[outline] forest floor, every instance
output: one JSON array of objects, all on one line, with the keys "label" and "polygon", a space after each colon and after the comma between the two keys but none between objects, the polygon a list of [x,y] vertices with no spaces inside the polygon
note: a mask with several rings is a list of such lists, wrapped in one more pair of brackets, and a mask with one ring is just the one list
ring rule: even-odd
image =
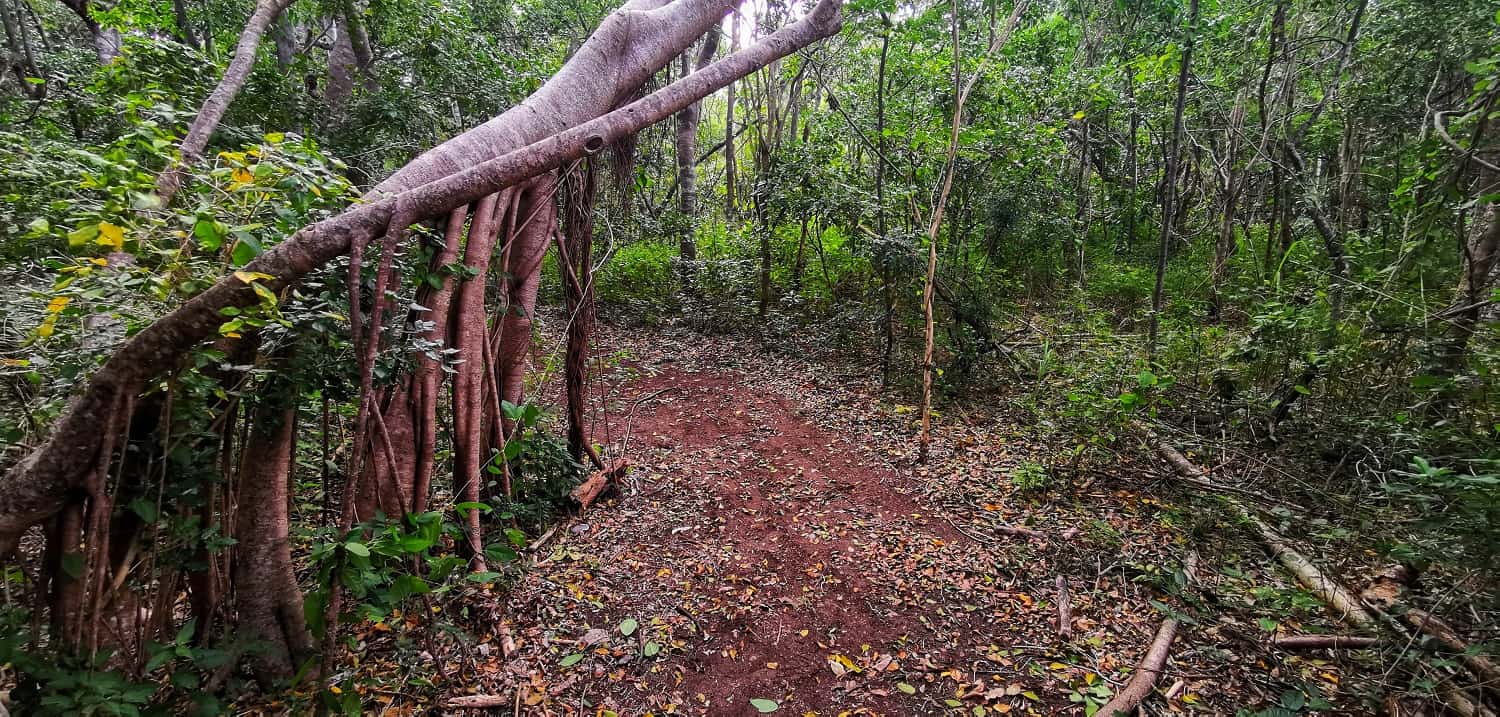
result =
[{"label": "forest floor", "polygon": [[[1043,480],[1064,449],[1028,417],[1001,407],[938,420],[929,463],[915,462],[914,409],[881,392],[876,369],[769,355],[751,343],[673,331],[642,333],[602,327],[593,391],[606,408],[595,416],[595,441],[634,465],[617,494],[581,515],[564,521],[531,551],[527,568],[503,598],[505,618],[471,655],[444,665],[438,687],[449,696],[502,695],[517,714],[819,714],[1085,714],[1125,683],[1165,614],[1189,613],[1151,711],[1232,713],[1241,706],[1285,703],[1285,687],[1339,702],[1344,661],[1271,653],[1266,625],[1245,608],[1253,603],[1296,602],[1296,590],[1244,544],[1201,538],[1193,545],[1225,568],[1205,570],[1199,588],[1176,596],[1192,513],[1153,493],[1161,468],[1122,460],[1099,477],[1062,485]],[[1071,595],[1070,635],[1060,634],[1057,608],[1060,584]],[[1211,617],[1202,614],[1203,596],[1220,604]],[[1317,621],[1317,605],[1301,604],[1302,613]]]}]

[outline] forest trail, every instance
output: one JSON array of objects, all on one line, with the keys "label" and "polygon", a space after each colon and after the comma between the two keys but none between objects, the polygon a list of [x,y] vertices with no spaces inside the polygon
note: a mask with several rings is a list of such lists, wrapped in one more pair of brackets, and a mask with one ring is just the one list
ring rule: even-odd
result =
[{"label": "forest trail", "polygon": [[[600,707],[626,713],[741,715],[776,702],[779,714],[938,714],[980,706],[990,714],[1067,711],[1069,686],[1101,684],[1118,659],[1136,659],[1154,627],[1150,592],[1115,578],[1079,581],[1072,596],[1076,628],[1092,634],[1094,648],[1121,641],[1126,651],[1074,650],[1056,634],[1055,571],[1075,560],[1067,547],[1079,530],[1039,524],[1037,537],[1003,535],[992,528],[1024,519],[1072,519],[1063,513],[1016,508],[1000,493],[1010,485],[998,468],[1008,454],[958,451],[960,460],[989,480],[925,481],[928,471],[900,467],[910,412],[882,406],[863,383],[801,367],[770,367],[769,357],[722,346],[710,350],[681,345],[682,351],[631,351],[603,382],[611,412],[596,426],[596,438],[635,465],[617,497],[564,524],[540,550],[508,600],[515,650],[476,665],[480,692],[512,694],[527,714],[595,714]],[[952,470],[939,460],[932,473]]]}]

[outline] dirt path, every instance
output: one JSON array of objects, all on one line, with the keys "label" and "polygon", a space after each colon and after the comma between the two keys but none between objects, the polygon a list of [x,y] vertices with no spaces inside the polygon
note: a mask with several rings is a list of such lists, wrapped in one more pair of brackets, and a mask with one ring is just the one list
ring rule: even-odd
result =
[{"label": "dirt path", "polygon": [[684,611],[696,618],[708,638],[667,679],[654,681],[659,688],[682,693],[685,701],[721,714],[749,711],[749,696],[774,698],[798,709],[831,708],[844,700],[839,678],[829,656],[845,656],[855,666],[874,649],[922,629],[912,614],[899,609],[900,600],[868,576],[870,538],[889,533],[936,545],[962,538],[948,525],[925,516],[911,499],[893,490],[894,472],[871,464],[859,448],[807,421],[787,399],[754,389],[743,374],[685,373],[673,368],[636,384],[642,395],[667,388],[672,393],[642,410],[635,427],[652,449],[668,451],[684,469],[676,480],[701,487],[702,504],[689,506],[680,526],[663,525],[647,549],[670,565],[689,567],[696,579],[716,585],[708,594],[685,595]]},{"label": "dirt path", "polygon": [[[906,463],[908,409],[885,403],[869,384],[801,366],[766,368],[765,357],[723,345],[642,346],[614,337],[617,360],[595,387],[610,409],[594,435],[614,455],[628,455],[635,467],[615,498],[558,528],[507,595],[504,622],[479,640],[471,665],[455,665],[463,692],[513,695],[518,713],[570,715],[750,715],[770,708],[787,715],[1080,714],[1120,685],[1159,622],[1162,595],[1125,567],[1170,564],[1173,553],[1158,503],[1121,492],[1086,490],[1045,506],[1017,495],[1010,475],[1033,454],[1014,426],[990,425],[983,440],[972,434],[946,434],[927,469]],[[1214,665],[1178,664],[1164,681],[1177,682],[1172,709],[1189,708],[1228,684]],[[1071,586],[1075,639],[1059,638],[1054,598],[1059,575]],[[1043,538],[1007,536],[994,528],[1029,520]]]}]

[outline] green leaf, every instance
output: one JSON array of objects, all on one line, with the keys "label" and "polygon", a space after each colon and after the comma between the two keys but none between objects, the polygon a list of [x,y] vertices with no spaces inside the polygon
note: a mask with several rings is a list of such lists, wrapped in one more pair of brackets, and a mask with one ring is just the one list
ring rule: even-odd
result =
[{"label": "green leaf", "polygon": [[344,544],[344,548],[350,553],[362,557],[369,557],[371,553],[368,547],[362,543],[350,541]]},{"label": "green leaf", "polygon": [[513,528],[509,528],[503,531],[510,543],[518,548],[524,548],[528,542],[524,532]]},{"label": "green leaf", "polygon": [[94,224],[83,226],[67,234],[69,246],[75,248],[82,246],[86,244],[98,235],[98,225]]},{"label": "green leaf", "polygon": [[779,710],[779,704],[773,700],[762,698],[751,698],[749,702],[751,706],[761,713],[770,713]]},{"label": "green leaf", "polygon": [[210,219],[200,218],[196,222],[193,229],[193,234],[202,248],[211,251],[217,251],[222,244],[223,236],[216,222]]},{"label": "green leaf", "polygon": [[560,665],[564,667],[569,667],[578,663],[584,658],[584,655],[580,653],[574,653],[565,657],[560,661]]},{"label": "green leaf", "polygon": [[660,653],[661,645],[653,641],[645,644],[643,648],[643,654],[647,657],[654,657]]},{"label": "green leaf", "polygon": [[906,694],[911,695],[916,693],[917,689],[913,685],[903,682],[901,682],[896,685],[897,689]]},{"label": "green leaf", "polygon": [[237,240],[231,251],[231,261],[234,266],[244,266],[261,254],[263,249],[259,242],[247,233],[240,232],[237,236]]},{"label": "green leaf", "polygon": [[620,623],[619,628],[622,635],[628,637],[634,633],[635,633],[638,627],[638,622],[632,618],[626,618]]},{"label": "green leaf", "polygon": [[134,499],[128,504],[128,508],[139,516],[145,523],[155,523],[158,516],[156,506],[154,502],[142,496]]},{"label": "green leaf", "polygon": [[84,572],[84,560],[80,553],[66,553],[61,557],[60,566],[64,573],[69,577],[75,580],[82,579]]},{"label": "green leaf", "polygon": [[184,623],[179,629],[174,639],[174,643],[178,645],[187,645],[192,639],[196,630],[196,618],[191,618]]}]

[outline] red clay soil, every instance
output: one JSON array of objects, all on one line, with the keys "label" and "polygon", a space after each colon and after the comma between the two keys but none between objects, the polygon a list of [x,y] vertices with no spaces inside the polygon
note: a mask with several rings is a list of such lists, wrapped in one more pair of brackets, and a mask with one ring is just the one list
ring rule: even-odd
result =
[{"label": "red clay soil", "polygon": [[[710,338],[620,333],[603,335],[591,395],[602,406],[592,433],[608,458],[628,457],[634,467],[617,491],[582,515],[565,521],[528,553],[528,565],[497,599],[498,618],[467,655],[440,659],[437,687],[451,697],[482,693],[507,701],[506,713],[534,715],[752,715],[773,707],[777,715],[1083,714],[1125,683],[1161,619],[1161,602],[1180,603],[1138,577],[1141,570],[1171,570],[1182,549],[1165,502],[1124,489],[1067,485],[1023,495],[1013,477],[1057,449],[1033,427],[1001,417],[968,415],[938,422],[931,464],[912,466],[911,409],[891,400],[864,374],[843,375]],[[1243,676],[1265,670],[1268,653],[1228,639],[1216,624],[1186,627],[1153,702],[1173,712],[1230,713],[1261,698],[1247,695]],[[1060,637],[1054,600],[1059,576],[1070,584],[1073,637]],[[1025,522],[1042,537],[1030,539],[1001,530]],[[1217,578],[1220,590],[1243,589]]]},{"label": "red clay soil", "polygon": [[[746,611],[702,626],[712,638],[712,649],[699,650],[675,674],[651,681],[664,692],[677,691],[714,714],[752,714],[748,697],[784,698],[788,711],[832,709],[846,703],[827,654],[855,655],[921,628],[912,615],[875,602],[859,553],[847,533],[864,525],[898,525],[910,532],[946,542],[964,539],[948,525],[922,516],[913,500],[889,488],[896,474],[861,459],[861,449],[798,416],[799,410],[784,398],[751,388],[745,376],[730,374],[686,374],[673,369],[636,384],[640,395],[671,388],[675,395],[640,412],[634,430],[655,448],[687,452],[714,452],[733,456],[733,462],[707,473],[702,488],[715,494],[715,538],[728,546],[724,568],[744,596]],[[895,708],[882,698],[866,706]]]}]

